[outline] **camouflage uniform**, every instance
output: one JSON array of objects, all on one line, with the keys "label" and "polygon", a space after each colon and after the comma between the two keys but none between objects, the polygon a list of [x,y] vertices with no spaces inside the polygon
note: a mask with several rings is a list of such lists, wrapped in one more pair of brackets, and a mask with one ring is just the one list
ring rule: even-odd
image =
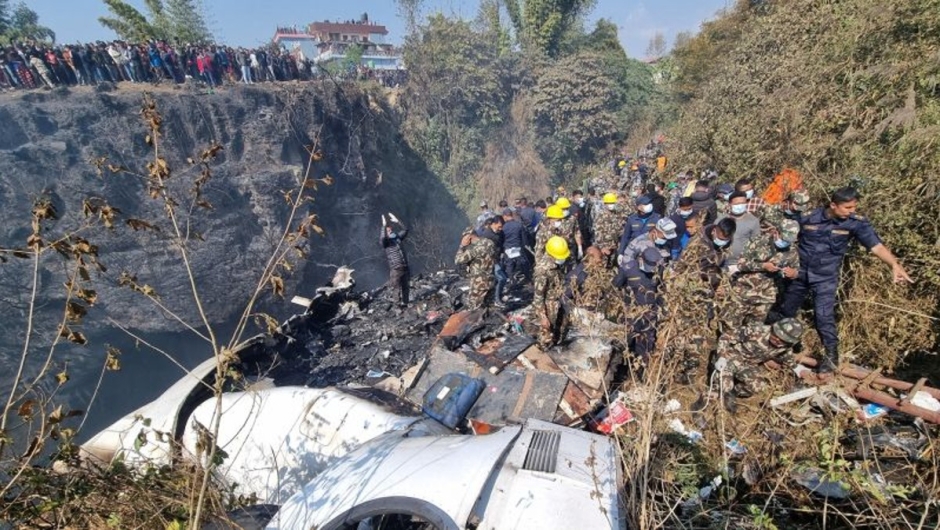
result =
[{"label": "camouflage uniform", "polygon": [[557,265],[554,260],[544,252],[544,245],[542,245],[543,253],[537,258],[534,271],[534,285],[533,306],[535,310],[535,315],[538,320],[547,319],[550,324],[550,329],[539,327],[538,341],[543,350],[561,341],[567,326],[567,318],[562,303],[566,285],[566,267]]},{"label": "camouflage uniform", "polygon": [[608,251],[614,256],[619,245],[619,240],[622,233],[625,217],[618,207],[613,210],[608,209],[604,206],[596,210],[593,222],[593,228],[594,246],[604,251]]},{"label": "camouflage uniform", "polygon": [[[779,225],[782,220],[789,219],[799,221],[803,212],[788,212],[783,203],[779,204],[769,205],[763,210],[761,218],[761,226],[765,229]],[[806,207],[810,202],[810,195],[804,190],[797,190],[790,193],[787,200],[791,200]]]},{"label": "camouflage uniform", "polygon": [[[723,358],[725,363],[720,369],[721,382],[723,391],[728,392],[732,391],[739,396],[744,397],[762,392],[768,385],[767,373],[762,363],[773,359],[782,364],[788,365],[793,363],[792,345],[784,343],[780,348],[770,343],[772,326],[754,323],[722,335],[718,343],[718,352],[719,362],[715,364],[719,367]],[[800,334],[802,334],[802,327],[798,325]]]},{"label": "camouflage uniform", "polygon": [[[564,238],[572,252],[576,252],[577,246],[575,235],[578,229],[577,220],[572,216],[562,219],[554,219],[546,218],[542,220],[536,233],[536,240],[534,250],[536,258],[536,263],[545,253],[545,245],[552,236],[559,236]],[[553,225],[556,221],[560,222],[560,226],[556,227]]]},{"label": "camouflage uniform", "polygon": [[462,264],[467,267],[470,286],[466,307],[470,310],[476,310],[484,307],[488,296],[495,286],[494,268],[496,264],[498,251],[497,246],[493,241],[485,237],[478,237],[469,245],[458,250],[455,260],[456,264]]},{"label": "camouflage uniform", "polygon": [[730,301],[730,308],[724,321],[729,325],[736,326],[753,322],[762,323],[785,286],[785,279],[781,273],[766,272],[762,267],[764,263],[771,262],[779,268],[791,268],[799,270],[799,256],[796,245],[792,244],[785,250],[781,250],[776,247],[772,236],[765,234],[751,239],[746,245],[738,264],[738,271],[733,280]]},{"label": "camouflage uniform", "polygon": [[684,379],[703,389],[706,381],[706,369],[709,353],[714,346],[717,329],[714,304],[716,291],[726,280],[722,273],[722,266],[731,245],[717,250],[711,242],[710,236],[704,231],[692,239],[679,258],[664,275],[664,308],[669,320],[679,325],[674,336],[668,338],[668,354],[681,359]]}]

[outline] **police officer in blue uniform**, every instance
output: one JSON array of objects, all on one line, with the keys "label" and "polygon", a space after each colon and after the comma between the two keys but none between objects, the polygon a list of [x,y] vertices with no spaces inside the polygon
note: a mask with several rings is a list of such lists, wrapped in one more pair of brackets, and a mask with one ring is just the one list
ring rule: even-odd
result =
[{"label": "police officer in blue uniform", "polygon": [[619,244],[617,255],[622,255],[627,246],[633,239],[650,231],[662,217],[659,214],[654,212],[651,198],[646,195],[641,195],[636,200],[636,212],[627,217],[622,235]]},{"label": "police officer in blue uniform", "polygon": [[629,289],[628,296],[632,299],[633,305],[642,310],[641,314],[632,322],[633,353],[646,363],[656,344],[656,329],[658,318],[658,311],[662,303],[659,289],[661,281],[660,274],[664,259],[660,251],[655,248],[647,248],[642,254],[625,269],[621,268],[613,282],[616,287]]},{"label": "police officer in blue uniform", "polygon": [[800,219],[801,227],[798,246],[800,258],[800,268],[798,276],[788,286],[780,310],[769,317],[769,323],[787,317],[795,317],[807,293],[811,291],[815,297],[815,327],[827,352],[818,367],[819,374],[832,373],[838,367],[838,336],[835,318],[836,295],[843,256],[848,252],[850,240],[855,239],[891,268],[895,283],[913,282],[908,274],[889,249],[883,245],[868,220],[855,213],[860,195],[854,188],[846,187],[832,192],[830,205],[826,208],[818,208]]}]

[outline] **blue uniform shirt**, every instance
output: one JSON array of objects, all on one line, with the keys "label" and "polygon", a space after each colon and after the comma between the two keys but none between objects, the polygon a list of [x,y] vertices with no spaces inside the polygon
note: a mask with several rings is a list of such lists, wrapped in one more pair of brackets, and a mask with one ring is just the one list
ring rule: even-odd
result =
[{"label": "blue uniform shirt", "polygon": [[799,220],[801,227],[798,246],[801,269],[807,272],[809,282],[836,277],[839,275],[843,256],[847,253],[850,241],[853,237],[869,250],[882,243],[866,217],[854,214],[843,220],[827,217],[825,208],[818,208]]},{"label": "blue uniform shirt", "polygon": [[625,226],[619,243],[618,254],[622,254],[629,243],[639,236],[648,233],[662,217],[658,214],[653,212],[642,216],[638,213],[631,214],[626,220]]}]

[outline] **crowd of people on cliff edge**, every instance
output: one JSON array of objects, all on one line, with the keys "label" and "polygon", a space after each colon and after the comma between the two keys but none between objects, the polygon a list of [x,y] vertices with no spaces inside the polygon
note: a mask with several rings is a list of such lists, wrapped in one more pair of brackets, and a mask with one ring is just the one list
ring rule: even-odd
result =
[{"label": "crowd of people on cliff edge", "polygon": [[[174,46],[162,41],[135,43],[117,41],[64,45],[51,45],[39,43],[17,43],[0,50],[0,89],[9,90],[51,88],[63,86],[97,85],[103,83],[182,83],[193,80],[211,87],[239,83],[246,84],[293,81],[309,81],[324,77],[328,74],[310,59],[274,46],[254,48],[237,48],[216,44]],[[377,70],[361,65],[335,74],[344,79],[371,79],[385,86],[394,87],[402,83],[406,74],[404,70]]]},{"label": "crowd of people on cliff edge", "polygon": [[[855,240],[889,266],[895,282],[911,282],[910,276],[878,236],[868,219],[856,212],[862,196],[851,186],[830,191],[824,200],[815,204],[796,171],[785,169],[760,193],[753,177],[726,182],[715,171],[668,173],[668,160],[659,143],[652,143],[647,150],[632,158],[616,157],[605,173],[585,183],[584,189],[559,189],[549,197],[532,201],[525,197],[498,201],[495,210],[484,200],[474,224],[463,233],[455,260],[467,273],[470,285],[464,301],[465,309],[519,310],[521,289],[533,290],[532,310],[539,325],[538,343],[546,349],[564,342],[570,316],[581,308],[606,315],[607,319],[627,325],[630,350],[642,366],[654,350],[661,327],[668,321],[675,328],[665,343],[669,357],[680,360],[681,379],[704,390],[720,379],[724,406],[734,412],[737,398],[759,393],[768,382],[764,364],[771,360],[789,364],[803,339],[804,325],[797,317],[807,295],[813,294],[815,324],[822,346],[816,371],[824,378],[839,368],[839,340],[834,312],[842,260]],[[392,275],[387,286],[397,290],[402,307],[408,306],[408,266],[401,247],[408,231],[394,218],[382,228],[381,244],[386,250]]]}]

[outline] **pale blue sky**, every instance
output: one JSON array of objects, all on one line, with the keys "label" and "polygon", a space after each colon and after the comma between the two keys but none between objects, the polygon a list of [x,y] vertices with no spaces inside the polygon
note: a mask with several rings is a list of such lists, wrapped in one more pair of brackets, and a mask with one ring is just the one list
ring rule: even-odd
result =
[{"label": "pale blue sky", "polygon": [[[347,0],[340,2],[325,0],[203,0],[209,12],[212,28],[220,41],[235,45],[253,46],[268,41],[278,25],[302,25],[316,20],[357,18],[362,12],[368,12],[371,20],[384,24],[389,28],[391,42],[399,43],[404,31],[404,23],[397,15],[397,8],[394,0]],[[643,58],[650,37],[661,30],[671,44],[676,33],[684,30],[696,30],[702,21],[713,17],[716,11],[733,2],[729,0],[599,0],[590,17],[591,25],[597,18],[609,18],[618,25],[621,40],[631,57]],[[102,0],[26,0],[27,4],[39,14],[41,22],[56,31],[59,42],[68,42],[111,39],[114,35],[96,21],[99,16],[108,14]],[[436,11],[468,17],[474,16],[478,2],[471,0],[426,0],[425,14]],[[143,0],[128,0],[131,4],[143,8]]]}]

